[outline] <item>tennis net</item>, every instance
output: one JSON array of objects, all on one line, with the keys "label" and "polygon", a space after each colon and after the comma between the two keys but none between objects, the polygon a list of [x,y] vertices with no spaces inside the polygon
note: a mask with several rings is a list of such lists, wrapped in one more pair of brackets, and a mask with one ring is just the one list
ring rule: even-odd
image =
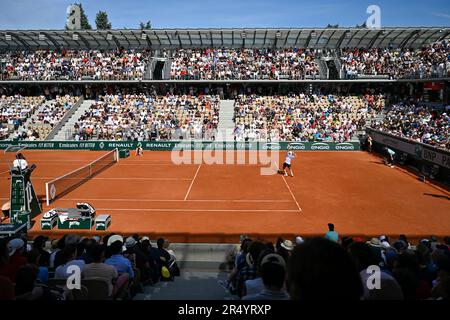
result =
[{"label": "tennis net", "polygon": [[56,178],[46,183],[46,200],[47,206],[53,201],[59,197],[69,192],[82,184],[100,172],[119,161],[118,149],[114,149],[96,160],[82,167],[64,175]]}]

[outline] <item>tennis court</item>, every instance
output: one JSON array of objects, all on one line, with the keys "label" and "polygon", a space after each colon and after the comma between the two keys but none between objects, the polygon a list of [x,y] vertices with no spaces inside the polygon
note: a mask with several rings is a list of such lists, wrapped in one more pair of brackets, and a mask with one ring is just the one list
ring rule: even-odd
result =
[{"label": "tennis court", "polygon": [[[44,211],[57,207],[74,207],[77,202],[89,202],[96,208],[98,214],[107,213],[112,215],[112,224],[108,232],[118,232],[122,234],[146,234],[153,237],[163,234],[174,242],[235,242],[242,233],[273,239],[278,236],[307,236],[324,234],[328,222],[333,222],[341,235],[362,235],[367,236],[384,234],[395,235],[404,233],[413,239],[434,234],[440,236],[447,235],[450,228],[450,193],[446,190],[421,182],[401,169],[392,169],[384,166],[379,158],[364,152],[299,152],[293,166],[296,176],[292,178],[279,175],[260,176],[261,165],[216,165],[200,164],[174,165],[169,151],[146,151],[142,157],[130,156],[109,167],[47,206],[43,205]],[[88,151],[26,151],[27,162],[38,164],[32,178],[38,196],[44,201],[46,182],[77,169],[102,156],[106,152]],[[1,174],[0,198],[4,203],[9,196],[8,173]],[[63,230],[42,231],[36,222],[30,231],[31,236],[44,233],[56,235],[73,231]],[[106,232],[77,230],[72,232],[89,235]],[[8,169],[3,163],[0,172]]]}]

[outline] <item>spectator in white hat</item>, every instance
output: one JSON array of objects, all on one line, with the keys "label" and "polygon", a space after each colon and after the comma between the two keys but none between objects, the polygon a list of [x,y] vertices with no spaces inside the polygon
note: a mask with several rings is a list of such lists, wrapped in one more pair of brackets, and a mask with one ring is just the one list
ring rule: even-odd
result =
[{"label": "spectator in white hat", "polygon": [[111,253],[111,257],[105,260],[105,263],[114,267],[115,267],[119,275],[127,273],[132,280],[135,275],[131,262],[126,258],[122,255],[123,249],[123,238],[119,235],[112,235],[108,240],[108,245],[110,248]]},{"label": "spectator in white hat", "polygon": [[300,245],[304,243],[304,240],[301,236],[297,236],[295,240],[296,244],[296,245]]}]

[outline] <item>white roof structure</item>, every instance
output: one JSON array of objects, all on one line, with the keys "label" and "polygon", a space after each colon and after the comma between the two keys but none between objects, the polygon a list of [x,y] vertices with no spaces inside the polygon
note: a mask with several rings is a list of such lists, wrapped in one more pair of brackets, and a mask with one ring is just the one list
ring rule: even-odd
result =
[{"label": "white roof structure", "polygon": [[290,47],[324,49],[354,48],[380,48],[393,47],[418,48],[450,37],[450,28],[446,27],[442,28],[430,27],[425,28],[415,27],[389,28],[378,29],[356,28],[263,28],[196,29],[161,29],[139,30],[124,29],[118,30],[79,30],[75,31],[61,30],[0,30],[0,51],[19,50],[52,49],[114,49],[120,47],[146,49],[208,48],[217,47],[238,48],[242,47],[253,48],[279,48]]}]

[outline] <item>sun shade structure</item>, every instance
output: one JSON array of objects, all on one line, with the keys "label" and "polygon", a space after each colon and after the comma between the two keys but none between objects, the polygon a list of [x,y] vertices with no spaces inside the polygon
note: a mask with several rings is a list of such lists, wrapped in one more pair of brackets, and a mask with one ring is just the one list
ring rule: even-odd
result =
[{"label": "sun shade structure", "polygon": [[114,49],[120,47],[128,49],[146,49],[211,48],[223,47],[232,48],[284,48],[289,47],[323,49],[362,48],[382,48],[391,47],[418,48],[440,40],[449,39],[450,35],[450,28],[446,27],[441,28],[433,27],[426,28],[414,27],[406,28],[388,28],[378,29],[356,28],[281,28],[254,29],[250,28],[204,29],[161,29],[139,30],[124,29],[118,30],[79,30],[75,31],[59,30],[6,30],[0,31],[0,51],[48,49]]}]

